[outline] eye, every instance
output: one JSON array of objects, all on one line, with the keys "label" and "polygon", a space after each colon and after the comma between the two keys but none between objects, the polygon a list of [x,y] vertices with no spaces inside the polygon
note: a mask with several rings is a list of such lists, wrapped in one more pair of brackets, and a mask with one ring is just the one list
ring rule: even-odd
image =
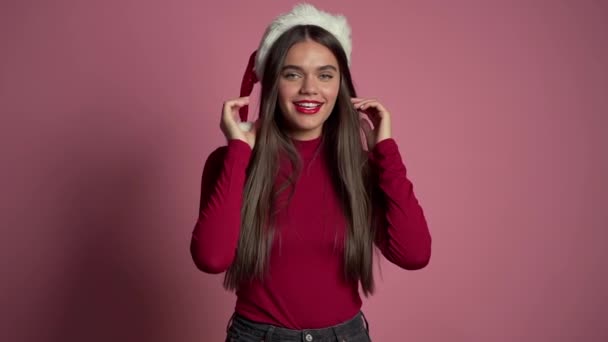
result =
[{"label": "eye", "polygon": [[298,77],[298,74],[291,72],[287,72],[289,73],[285,73],[284,76],[287,79],[294,79]]},{"label": "eye", "polygon": [[329,80],[333,78],[334,76],[331,74],[321,74],[320,77],[322,80]]}]

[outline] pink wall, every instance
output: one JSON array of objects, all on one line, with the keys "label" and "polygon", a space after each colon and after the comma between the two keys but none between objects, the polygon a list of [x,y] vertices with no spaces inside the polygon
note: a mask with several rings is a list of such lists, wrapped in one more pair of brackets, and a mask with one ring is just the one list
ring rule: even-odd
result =
[{"label": "pink wall", "polygon": [[[295,1],[220,1],[211,5],[200,1],[75,0],[71,1],[3,1],[0,7],[0,71],[2,230],[0,301],[1,341],[221,341],[235,297],[221,289],[221,277],[199,273],[189,257],[189,237],[197,216],[200,177],[205,156],[224,141],[218,126],[222,100],[238,96],[241,74],[267,23],[276,15],[290,9]],[[529,341],[608,341],[607,209],[606,204],[608,84],[608,5],[602,1],[379,1],[318,1],[322,8],[347,14],[354,31],[353,74],[361,97],[379,97],[394,114],[394,131],[430,223],[434,240],[432,263],[418,272],[401,271],[383,261],[379,292],[364,304],[375,341]]]}]

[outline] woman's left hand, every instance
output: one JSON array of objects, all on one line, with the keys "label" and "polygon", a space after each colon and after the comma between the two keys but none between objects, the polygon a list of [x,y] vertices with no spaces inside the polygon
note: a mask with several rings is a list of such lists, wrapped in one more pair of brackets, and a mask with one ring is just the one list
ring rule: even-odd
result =
[{"label": "woman's left hand", "polygon": [[389,111],[379,102],[375,99],[351,98],[351,101],[360,114],[361,125],[367,141],[368,152],[372,150],[376,144],[386,139],[391,138],[391,119]]}]

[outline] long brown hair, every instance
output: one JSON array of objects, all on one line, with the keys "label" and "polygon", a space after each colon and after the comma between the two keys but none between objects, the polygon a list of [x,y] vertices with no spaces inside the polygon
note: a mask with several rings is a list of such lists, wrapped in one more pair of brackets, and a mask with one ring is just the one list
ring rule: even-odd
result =
[{"label": "long brown hair", "polygon": [[[260,123],[251,159],[248,166],[241,213],[241,229],[236,257],[226,274],[224,285],[227,289],[236,290],[241,283],[256,278],[262,280],[267,271],[275,230],[273,219],[276,210],[278,194],[293,185],[302,166],[297,150],[286,132],[285,124],[277,104],[280,72],[289,49],[292,45],[305,40],[311,40],[323,45],[332,51],[338,62],[340,73],[340,88],[334,108],[323,127],[322,146],[325,150],[332,174],[333,184],[339,195],[347,224],[344,245],[344,276],[350,281],[360,281],[365,296],[374,291],[374,284],[372,266],[375,231],[371,199],[370,172],[367,156],[362,147],[359,116],[351,102],[351,97],[356,97],[345,53],[337,39],[323,28],[311,25],[300,25],[292,28],[279,37],[268,54],[261,83],[261,96],[259,117]],[[286,156],[295,170],[277,192],[274,184],[279,170],[279,156]]]}]

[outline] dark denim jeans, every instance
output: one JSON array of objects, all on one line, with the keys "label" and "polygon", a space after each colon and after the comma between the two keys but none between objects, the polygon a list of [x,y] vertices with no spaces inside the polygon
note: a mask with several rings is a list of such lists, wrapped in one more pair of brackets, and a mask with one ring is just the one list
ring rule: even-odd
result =
[{"label": "dark denim jeans", "polygon": [[234,314],[228,324],[226,342],[371,342],[369,335],[369,327],[366,319],[361,311],[355,317],[343,323],[334,326],[318,329],[293,330],[270,325],[253,322],[237,314]]}]

